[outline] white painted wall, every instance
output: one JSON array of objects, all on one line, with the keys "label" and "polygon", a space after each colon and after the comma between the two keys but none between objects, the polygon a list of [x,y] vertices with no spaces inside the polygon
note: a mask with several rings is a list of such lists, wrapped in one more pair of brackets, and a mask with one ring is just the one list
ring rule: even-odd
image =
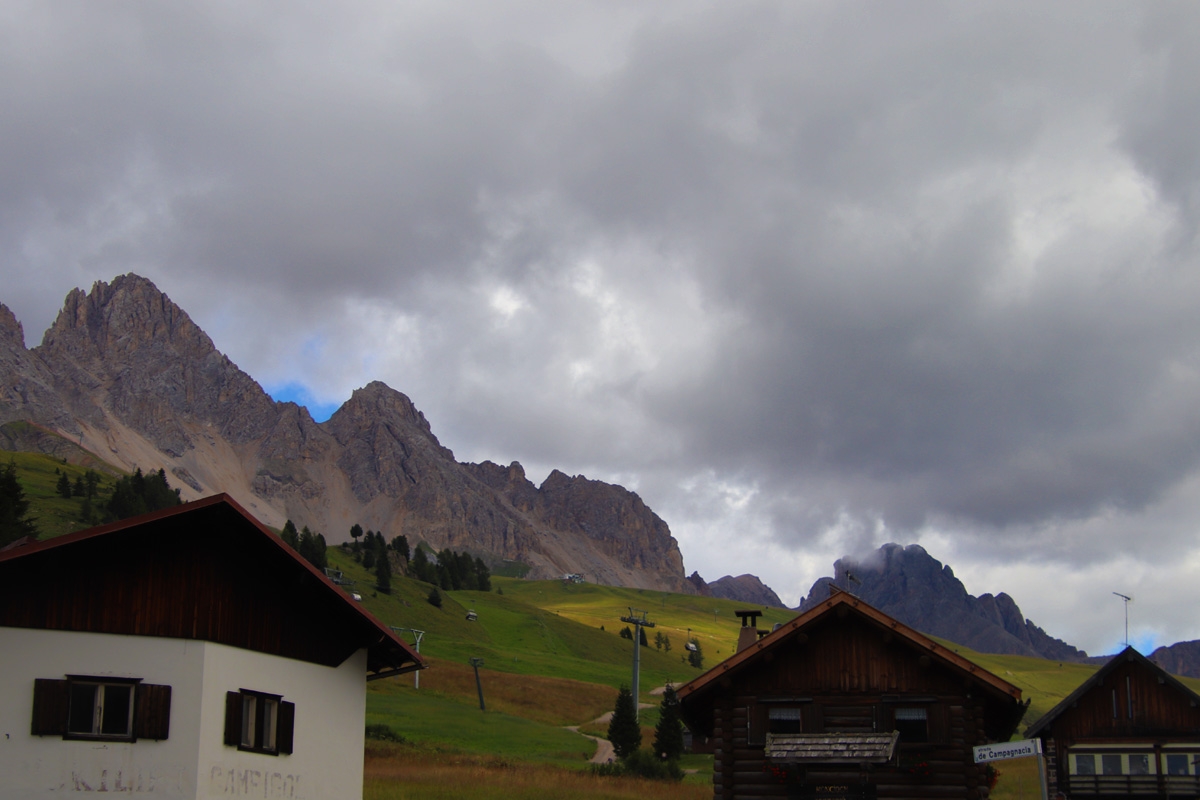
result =
[{"label": "white painted wall", "polygon": [[[364,735],[366,652],[361,650],[335,669],[216,644],[176,639],[38,630],[0,627],[0,675],[5,677],[0,696],[0,795],[5,800],[29,800],[107,792],[156,800],[222,797],[295,798],[302,800],[361,798]],[[166,741],[140,740],[134,743],[66,741],[59,737],[30,735],[34,679],[63,677],[68,674],[140,678],[145,682],[172,686],[170,733]],[[244,688],[279,694],[297,706],[293,755],[275,756],[242,752],[223,744],[225,692]]]},{"label": "white painted wall", "polygon": [[[210,643],[205,650],[204,695],[220,701],[204,703],[200,721],[199,798],[306,798],[310,800],[361,798],[364,745],[366,650],[361,650],[337,668],[331,668]],[[225,692],[246,689],[282,695],[284,700],[296,703],[294,749],[291,756],[273,756],[245,752],[223,745]]]}]

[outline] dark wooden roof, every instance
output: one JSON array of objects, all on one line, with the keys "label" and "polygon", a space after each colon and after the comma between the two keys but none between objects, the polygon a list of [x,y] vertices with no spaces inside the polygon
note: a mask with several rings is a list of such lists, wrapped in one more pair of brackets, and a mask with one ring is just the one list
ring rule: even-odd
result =
[{"label": "dark wooden roof", "polygon": [[897,731],[886,733],[784,734],[766,734],[765,755],[774,762],[802,762],[806,764],[827,763],[886,763],[893,758],[899,735]]},{"label": "dark wooden roof", "polygon": [[764,636],[759,641],[715,666],[707,672],[680,687],[677,692],[681,701],[691,695],[702,692],[715,682],[727,676],[731,676],[790,639],[801,634],[808,627],[831,613],[853,613],[906,640],[926,654],[958,672],[990,693],[1021,701],[1020,689],[891,617],[850,593],[838,592],[823,602]]},{"label": "dark wooden roof", "polygon": [[1114,656],[1074,691],[1029,727],[1025,733],[1028,738],[1038,737],[1048,729],[1056,719],[1077,705],[1082,697],[1094,689],[1103,685],[1110,674],[1125,664],[1135,664],[1149,673],[1157,682],[1170,687],[1180,694],[1180,699],[1192,708],[1200,707],[1200,696],[1161,667],[1144,656],[1132,647],[1127,647],[1124,651]]},{"label": "dark wooden roof", "polygon": [[0,626],[169,637],[209,641],[336,667],[360,648],[367,648],[370,678],[425,668],[418,655],[403,641],[230,498],[222,494],[153,513],[0,552]]}]

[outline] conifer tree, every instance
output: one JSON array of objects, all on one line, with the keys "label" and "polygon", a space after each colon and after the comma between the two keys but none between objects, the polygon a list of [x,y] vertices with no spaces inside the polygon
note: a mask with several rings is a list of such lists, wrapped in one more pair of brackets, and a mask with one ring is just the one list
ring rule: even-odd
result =
[{"label": "conifer tree", "polygon": [[289,518],[285,524],[281,533],[281,537],[282,541],[295,550],[299,550],[299,534],[297,528]]},{"label": "conifer tree", "polygon": [[627,686],[621,685],[608,730],[608,738],[611,743],[618,758],[625,759],[637,751],[640,746],[642,734],[638,724],[635,701],[630,690]]},{"label": "conifer tree", "polygon": [[376,586],[377,590],[386,594],[390,594],[391,584],[390,586],[391,571],[390,562],[385,550],[379,554],[375,571],[376,579]]},{"label": "conifer tree", "polygon": [[654,751],[659,758],[665,760],[677,760],[683,753],[684,742],[679,700],[673,687],[669,683],[665,689],[660,706],[660,718],[655,730]]},{"label": "conifer tree", "polygon": [[70,480],[64,471],[59,476],[56,486],[56,490],[59,495],[65,499],[70,499],[71,495],[71,487]]},{"label": "conifer tree", "polygon": [[0,547],[26,536],[37,537],[38,533],[34,520],[27,518],[29,503],[17,478],[15,464],[11,459],[8,465],[0,469]]}]

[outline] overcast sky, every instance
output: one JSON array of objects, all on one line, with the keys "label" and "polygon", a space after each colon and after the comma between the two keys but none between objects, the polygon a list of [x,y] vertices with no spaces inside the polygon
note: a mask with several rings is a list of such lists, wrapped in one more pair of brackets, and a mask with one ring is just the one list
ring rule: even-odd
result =
[{"label": "overcast sky", "polygon": [[755,572],[793,606],[839,555],[864,554],[885,542],[920,543],[977,593],[1006,591],[1046,631],[1099,655],[1123,640],[1122,593],[1131,595],[1131,635],[1142,647],[1200,637],[1200,4],[1183,3],[560,2],[192,3],[0,0],[0,292],[35,346],[69,290],[132,271],[148,277],[189,313],[224,352],[278,398],[301,397],[319,418],[376,378],[409,395],[460,461],[521,462],[536,483],[554,468],[631,487],[670,524],[691,570],[709,579]]}]

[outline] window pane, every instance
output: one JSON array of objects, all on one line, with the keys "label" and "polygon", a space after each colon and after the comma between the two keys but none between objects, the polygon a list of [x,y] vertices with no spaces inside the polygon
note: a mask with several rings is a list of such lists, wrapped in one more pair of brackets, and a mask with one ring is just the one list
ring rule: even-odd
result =
[{"label": "window pane", "polygon": [[132,705],[132,693],[133,687],[128,685],[106,685],[102,687],[102,716],[100,733],[106,735],[129,735]]},{"label": "window pane", "polygon": [[1122,775],[1122,756],[1118,754],[1106,754],[1102,756],[1102,771],[1104,775]]},{"label": "window pane", "polygon": [[277,712],[278,705],[276,701],[269,699],[262,699],[263,708],[262,727],[261,748],[268,750],[275,750],[275,739]]},{"label": "window pane", "polygon": [[241,745],[245,747],[255,747],[256,713],[256,698],[250,695],[243,695],[242,700],[242,726]]},{"label": "window pane", "polygon": [[922,743],[928,741],[927,710],[923,706],[914,708],[896,708],[894,712],[894,722],[895,728],[900,734],[900,741],[908,743]]},{"label": "window pane", "polygon": [[1096,775],[1096,769],[1095,756],[1090,754],[1075,755],[1076,770],[1076,774],[1083,775]]},{"label": "window pane", "polygon": [[1166,756],[1167,770],[1167,774],[1172,775],[1188,775],[1188,756],[1181,754],[1170,754]]},{"label": "window pane", "polygon": [[96,694],[99,687],[94,684],[84,684],[72,683],[70,689],[70,703],[68,717],[68,733],[74,733],[91,734],[95,733],[96,699]]},{"label": "window pane", "polygon": [[775,734],[789,734],[802,732],[801,719],[801,708],[770,708],[768,714],[768,732]]},{"label": "window pane", "polygon": [[1132,754],[1128,756],[1129,768],[1129,774],[1134,775],[1145,775],[1149,774],[1149,756],[1145,754]]},{"label": "window pane", "polygon": [[921,706],[917,708],[897,708],[895,711],[895,720],[919,720],[923,721],[927,719],[927,710]]}]

